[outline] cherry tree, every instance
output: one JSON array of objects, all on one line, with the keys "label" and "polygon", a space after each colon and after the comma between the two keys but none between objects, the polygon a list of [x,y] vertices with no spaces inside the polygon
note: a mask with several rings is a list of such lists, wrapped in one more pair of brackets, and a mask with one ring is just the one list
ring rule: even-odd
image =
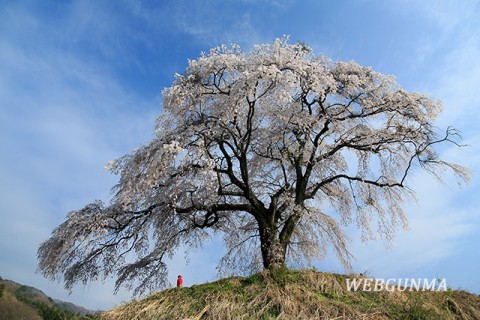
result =
[{"label": "cherry tree", "polygon": [[333,250],[347,268],[352,257],[348,249],[349,239],[344,228],[352,224],[359,228],[364,240],[378,236],[390,241],[397,229],[408,227],[402,205],[414,195],[407,183],[412,171],[423,169],[440,178],[448,168],[462,181],[468,178],[467,169],[441,160],[434,150],[436,145],[451,143],[458,146],[458,133],[452,127],[440,132],[433,124],[442,104],[421,94],[403,90],[393,78],[352,62],[334,62],[326,57],[313,54],[311,48],[303,44],[288,44],[286,39],[278,39],[272,44],[259,45],[247,53],[237,46],[216,48],[190,62],[184,74],[177,74],[174,83],[163,91],[163,110],[157,121],[155,139],[107,165],[108,170],[119,175],[119,183],[114,188],[114,196],[109,204],[96,201],[68,214],[66,221],[54,230],[50,239],[42,243],[38,251],[39,269],[46,277],[63,280],[70,290],[75,283],[116,275],[116,286],[136,287],[135,293],[167,285],[166,261],[180,248],[194,249],[215,234],[223,235],[226,252],[219,265],[222,269],[242,273],[310,262]]}]

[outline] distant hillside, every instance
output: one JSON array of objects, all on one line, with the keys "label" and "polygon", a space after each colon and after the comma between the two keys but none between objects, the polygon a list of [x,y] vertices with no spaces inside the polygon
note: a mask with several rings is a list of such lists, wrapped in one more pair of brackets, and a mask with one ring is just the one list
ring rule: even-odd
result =
[{"label": "distant hillside", "polygon": [[[380,291],[376,292],[348,291],[346,285],[346,276],[319,272],[309,270],[301,271],[284,270],[273,275],[268,273],[260,273],[247,278],[235,277],[224,279],[211,283],[182,288],[173,288],[151,295],[140,301],[134,301],[102,314],[99,319],[106,320],[193,319],[399,319],[465,319],[480,319],[480,297],[463,291]],[[360,279],[365,279],[357,275],[351,276]]]},{"label": "distant hillside", "polygon": [[35,288],[17,283],[13,281],[0,278],[0,320],[31,319],[67,320],[74,319],[93,319],[94,312],[65,301],[53,299],[41,291]]}]

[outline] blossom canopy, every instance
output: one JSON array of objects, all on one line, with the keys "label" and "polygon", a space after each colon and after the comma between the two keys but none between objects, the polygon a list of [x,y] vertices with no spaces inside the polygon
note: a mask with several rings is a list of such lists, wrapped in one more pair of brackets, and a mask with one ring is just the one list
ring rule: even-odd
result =
[{"label": "blossom canopy", "polygon": [[244,273],[264,268],[306,263],[325,254],[330,247],[348,268],[351,256],[344,227],[354,223],[362,232],[362,239],[372,239],[378,234],[389,241],[399,227],[407,228],[407,220],[401,204],[413,195],[407,184],[410,172],[416,168],[424,169],[440,177],[447,167],[461,179],[468,179],[466,168],[440,160],[434,148],[437,144],[452,143],[457,145],[458,132],[451,127],[440,133],[433,124],[442,104],[418,93],[404,91],[393,78],[352,62],[334,62],[321,55],[316,56],[306,44],[288,44],[286,39],[278,39],[272,44],[259,45],[247,53],[237,46],[216,48],[190,62],[184,74],[177,74],[174,83],[163,91],[163,110],[157,121],[155,138],[151,142],[108,164],[108,169],[121,177],[109,205],[96,201],[68,214],[66,221],[54,230],[52,237],[41,245],[38,253],[41,273],[52,278],[62,276],[67,288],[72,288],[73,284],[116,274],[118,285],[136,286],[137,292],[166,285],[167,267],[165,260],[181,246],[194,249],[215,232],[223,235],[227,253],[220,262],[221,269]]}]

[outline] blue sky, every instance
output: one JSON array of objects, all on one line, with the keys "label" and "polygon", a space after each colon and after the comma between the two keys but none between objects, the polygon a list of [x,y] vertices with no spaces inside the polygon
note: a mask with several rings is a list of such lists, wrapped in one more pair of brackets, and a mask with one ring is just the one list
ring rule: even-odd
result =
[{"label": "blue sky", "polygon": [[[155,119],[162,109],[161,90],[172,83],[174,73],[184,71],[188,61],[214,45],[236,43],[247,49],[258,43],[272,42],[274,38],[287,34],[293,42],[302,41],[334,60],[354,60],[379,72],[395,75],[399,83],[408,90],[419,91],[444,102],[444,111],[436,123],[441,129],[451,125],[462,131],[467,149],[445,148],[440,151],[444,158],[469,167],[472,171],[472,182],[460,189],[449,174],[444,184],[419,171],[414,172],[409,183],[417,191],[418,203],[406,206],[411,230],[398,232],[390,249],[382,241],[361,243],[352,229],[353,270],[385,278],[399,277],[446,278],[449,286],[480,294],[480,254],[478,248],[480,240],[480,125],[480,2],[475,0],[454,1],[414,0],[383,1],[363,0],[335,1],[252,0],[234,1],[1,1],[0,7],[0,276],[37,287],[53,297],[71,301],[92,309],[107,309],[130,299],[130,292],[123,291],[114,297],[111,281],[76,287],[70,297],[60,283],[51,283],[36,273],[36,249],[64,219],[67,212],[79,208],[95,199],[107,199],[117,178],[103,171],[105,163],[126,153],[153,137]],[[170,261],[172,284],[179,273],[183,274],[186,285],[214,280],[216,275],[215,267],[222,251],[220,242],[215,239],[185,259],[182,251]],[[326,259],[314,262],[317,269],[342,273],[346,272],[331,254]]]}]

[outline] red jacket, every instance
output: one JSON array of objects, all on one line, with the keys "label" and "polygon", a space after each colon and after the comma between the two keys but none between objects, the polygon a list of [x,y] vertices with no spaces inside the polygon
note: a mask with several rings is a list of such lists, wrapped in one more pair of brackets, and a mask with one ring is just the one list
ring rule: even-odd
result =
[{"label": "red jacket", "polygon": [[177,281],[177,287],[182,287],[183,283],[183,280],[181,275],[179,275]]}]

